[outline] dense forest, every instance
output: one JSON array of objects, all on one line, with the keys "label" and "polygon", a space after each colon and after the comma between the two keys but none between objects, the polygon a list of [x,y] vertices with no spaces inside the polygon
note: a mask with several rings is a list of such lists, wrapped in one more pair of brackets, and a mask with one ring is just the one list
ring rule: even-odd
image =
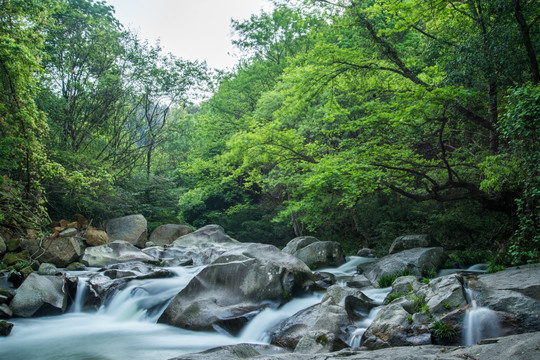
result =
[{"label": "dense forest", "polygon": [[351,254],[364,246],[384,251],[396,236],[428,232],[447,249],[487,251],[493,266],[538,262],[540,242],[540,96],[538,56],[540,45],[540,7],[536,0],[343,0],[275,1],[274,11],[231,23],[234,43],[243,56],[234,71],[220,71],[164,53],[157,44],[150,44],[124,28],[115,18],[113,8],[97,0],[0,0],[0,231],[29,236],[46,236],[49,222],[82,213],[96,225],[111,217],[140,213],[148,219],[151,228],[166,223],[183,223],[197,228],[210,223],[221,224],[230,235],[242,241],[264,242],[282,246],[295,236],[306,235],[337,241]]}]

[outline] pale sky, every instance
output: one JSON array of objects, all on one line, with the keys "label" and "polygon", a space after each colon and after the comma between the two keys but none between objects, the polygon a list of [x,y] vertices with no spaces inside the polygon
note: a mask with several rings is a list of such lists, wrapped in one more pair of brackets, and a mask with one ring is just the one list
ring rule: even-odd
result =
[{"label": "pale sky", "polygon": [[135,30],[143,39],[147,39],[153,44],[159,37],[161,46],[166,53],[172,53],[178,57],[188,60],[206,61],[210,67],[222,69],[231,68],[237,63],[238,59],[234,55],[236,51],[231,42],[231,19],[239,20],[248,19],[253,14],[258,14],[263,10],[268,11],[272,9],[272,3],[268,0],[105,0],[115,8],[115,17],[127,28]]}]

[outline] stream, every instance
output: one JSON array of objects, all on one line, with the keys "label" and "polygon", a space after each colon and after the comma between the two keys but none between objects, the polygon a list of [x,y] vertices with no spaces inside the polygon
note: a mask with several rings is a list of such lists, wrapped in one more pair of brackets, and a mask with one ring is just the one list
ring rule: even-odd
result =
[{"label": "stream", "polygon": [[158,323],[158,319],[174,296],[186,286],[189,282],[203,267],[190,266],[167,268],[177,275],[171,278],[160,279],[132,280],[127,287],[115,293],[98,311],[88,312],[81,311],[85,295],[85,284],[92,272],[66,272],[66,276],[79,278],[79,285],[75,299],[70,309],[63,315],[47,317],[27,318],[13,318],[9,320],[15,325],[10,335],[0,339],[0,359],[21,360],[49,360],[66,359],[89,360],[118,360],[122,359],[139,360],[166,360],[186,353],[197,352],[220,346],[244,343],[268,344],[270,340],[269,330],[279,322],[308,307],[320,302],[322,294],[315,294],[305,297],[293,299],[278,309],[268,308],[262,311],[249,322],[238,337],[232,336],[224,332],[196,332]]}]

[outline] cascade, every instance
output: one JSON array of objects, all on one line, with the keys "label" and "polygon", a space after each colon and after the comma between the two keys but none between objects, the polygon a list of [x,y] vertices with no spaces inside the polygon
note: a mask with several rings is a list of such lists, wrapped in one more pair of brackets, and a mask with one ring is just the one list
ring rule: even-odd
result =
[{"label": "cascade", "polygon": [[464,288],[465,294],[469,307],[466,311],[463,322],[463,345],[475,345],[481,340],[486,338],[497,337],[501,335],[501,327],[496,312],[486,307],[479,306],[477,300],[477,294],[473,292],[465,283]]},{"label": "cascade", "polygon": [[72,312],[77,313],[81,312],[86,298],[88,286],[88,282],[89,278],[85,277],[79,277],[74,301],[70,310]]}]

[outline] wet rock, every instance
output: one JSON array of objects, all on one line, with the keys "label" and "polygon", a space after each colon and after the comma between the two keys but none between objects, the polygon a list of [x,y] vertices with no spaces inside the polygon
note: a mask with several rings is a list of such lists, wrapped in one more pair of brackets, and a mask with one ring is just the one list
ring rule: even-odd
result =
[{"label": "wet rock", "polygon": [[176,239],[173,243],[173,245],[183,247],[197,246],[210,243],[213,244],[219,244],[225,246],[236,246],[241,245],[241,243],[227,235],[222,227],[218,225],[207,225],[199,229],[186,235],[180,237]]},{"label": "wet rock", "polygon": [[172,224],[166,224],[158,227],[153,231],[149,238],[149,242],[152,242],[153,246],[163,246],[168,245],[172,243],[177,239],[182,236],[186,235],[192,232],[192,229],[188,226],[184,225]]},{"label": "wet rock", "polygon": [[423,286],[415,293],[425,300],[431,314],[439,316],[443,314],[464,306],[467,305],[467,300],[464,293],[463,286],[463,280],[459,275],[454,274],[445,276],[433,279],[428,284]]},{"label": "wet rock", "polygon": [[116,241],[118,240],[125,241],[140,248],[144,247],[147,240],[147,221],[143,215],[137,214],[107,220],[105,223],[105,229],[111,241]]},{"label": "wet rock", "polygon": [[374,286],[378,286],[378,280],[384,276],[390,275],[408,268],[412,275],[418,276],[422,276],[423,272],[433,270],[438,270],[444,261],[444,256],[443,249],[439,247],[434,248],[418,248],[406,250],[394,254],[388,255],[374,262],[361,264],[359,265],[358,270],[370,280]]},{"label": "wet rock", "polygon": [[362,248],[357,252],[357,256],[363,257],[367,257],[370,258],[375,257],[375,254],[374,254],[372,249],[366,248]]},{"label": "wet rock", "polygon": [[40,275],[49,275],[53,276],[60,272],[58,271],[56,266],[52,264],[48,263],[43,263],[39,266],[38,273]]},{"label": "wet rock", "polygon": [[159,260],[154,257],[143,252],[129,242],[117,240],[109,244],[86,248],[82,257],[80,258],[82,263],[92,267],[106,266],[113,263],[133,261],[148,261],[153,262]]},{"label": "wet rock", "polygon": [[253,244],[246,247],[238,247],[223,254],[212,264],[203,269],[171,302],[160,318],[159,322],[194,330],[210,330],[217,321],[234,319],[272,304],[278,304],[283,303],[292,296],[303,292],[312,284],[312,274],[305,264],[292,256],[283,254],[272,245]]},{"label": "wet rock", "polygon": [[[345,327],[354,326],[355,321],[362,319],[376,304],[359,290],[336,285],[329,288],[319,304],[314,305],[297,313],[280,323],[270,331],[272,344],[295,350],[303,338],[307,337],[302,346],[304,352],[308,344],[312,345],[314,353],[325,349],[338,350],[347,346],[345,342],[349,335],[345,333]],[[333,335],[325,337],[332,340],[324,345],[317,343],[315,333]]]},{"label": "wet rock", "polygon": [[401,236],[395,239],[389,249],[389,254],[393,254],[401,251],[411,249],[425,247],[434,247],[438,246],[430,235],[413,235]]},{"label": "wet rock", "polygon": [[361,344],[371,350],[397,346],[411,346],[431,344],[431,334],[427,326],[423,324],[415,324],[413,319],[411,323],[412,314],[414,313],[415,304],[409,295],[408,296],[395,300],[380,310],[371,324],[363,334]]},{"label": "wet rock", "polygon": [[12,327],[13,329],[14,324],[8,322],[3,320],[0,320],[0,336],[7,336],[11,333]]},{"label": "wet rock", "polygon": [[290,241],[282,251],[298,258],[311,268],[314,269],[329,267],[337,267],[345,263],[345,258],[340,244],[336,242],[324,241],[320,241],[314,237],[310,236],[296,238]]},{"label": "wet rock", "polygon": [[469,278],[469,287],[479,293],[478,303],[482,306],[486,306],[493,310],[510,314],[514,317],[515,332],[534,331],[540,331],[540,306],[538,305],[540,301],[540,263],[511,268],[492,274],[483,274],[478,276],[476,281],[474,277]]},{"label": "wet rock", "polygon": [[24,317],[61,314],[66,310],[68,295],[63,278],[54,276],[42,276],[34,273],[29,275],[18,289],[13,299],[9,305],[14,315]]}]

